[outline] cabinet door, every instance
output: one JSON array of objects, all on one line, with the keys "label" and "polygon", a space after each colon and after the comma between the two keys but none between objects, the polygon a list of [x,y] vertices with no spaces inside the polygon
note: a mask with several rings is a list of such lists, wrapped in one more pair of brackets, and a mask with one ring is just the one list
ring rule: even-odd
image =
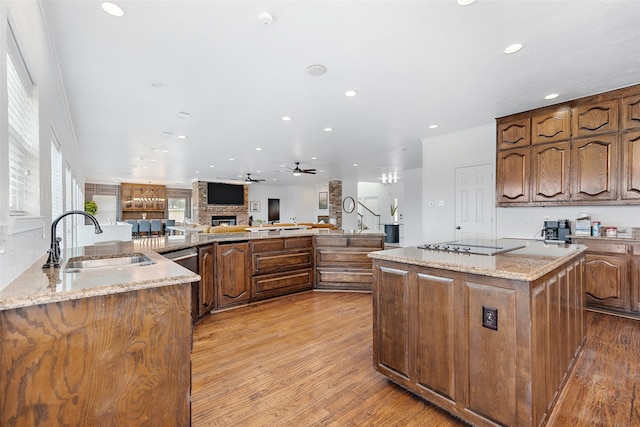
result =
[{"label": "cabinet door", "polygon": [[572,116],[573,120],[572,130],[574,138],[586,137],[599,134],[614,132],[618,131],[618,100],[613,100],[591,105],[574,108]]},{"label": "cabinet door", "polygon": [[497,131],[498,149],[508,149],[521,147],[530,145],[531,141],[531,122],[529,117],[524,119],[502,123],[498,122],[497,127]]},{"label": "cabinet door", "polygon": [[616,200],[616,172],[618,165],[617,144],[615,135],[606,136],[585,139],[578,142],[574,141],[572,149],[572,181],[573,185],[571,197],[572,200],[592,201],[599,200]]},{"label": "cabinet door", "polygon": [[530,201],[529,193],[530,179],[530,148],[520,148],[517,149],[498,151],[497,166],[497,177],[496,181],[497,189],[496,195],[498,204],[518,203]]},{"label": "cabinet door", "polygon": [[218,244],[216,254],[216,282],[215,286],[216,290],[217,302],[216,307],[223,307],[249,301],[251,297],[250,274],[250,254],[248,241],[239,243],[227,244]]},{"label": "cabinet door", "polygon": [[214,286],[215,282],[215,249],[214,245],[213,245],[199,249],[199,273],[201,277],[201,280],[199,284],[198,295],[199,304],[198,305],[198,313],[200,317],[204,315],[214,308],[215,298]]},{"label": "cabinet door", "polygon": [[629,295],[627,259],[625,257],[609,255],[593,254],[586,254],[585,272],[586,290],[586,303],[591,306],[611,307],[629,310]]},{"label": "cabinet door", "polygon": [[383,284],[374,293],[375,297],[374,304],[374,366],[386,375],[393,377],[397,376],[409,380],[410,337],[410,329],[409,306],[410,302],[409,287],[409,271],[405,269],[391,268],[383,266],[376,266],[377,285]]},{"label": "cabinet door", "polygon": [[633,96],[622,98],[622,129],[631,129],[640,128],[640,95]]},{"label": "cabinet door", "polygon": [[622,193],[621,196],[624,199],[640,199],[640,131],[629,132],[623,135],[623,141],[622,145],[623,155],[623,184],[621,188]]},{"label": "cabinet door", "polygon": [[552,142],[557,142],[567,140],[571,137],[571,132],[570,109],[566,108],[563,108],[556,111],[549,113],[536,116],[532,118],[532,144],[536,144]]},{"label": "cabinet door", "polygon": [[564,201],[569,200],[570,193],[569,184],[570,147],[568,142],[540,145],[533,147],[532,160],[532,182],[533,186],[532,195],[533,201]]}]

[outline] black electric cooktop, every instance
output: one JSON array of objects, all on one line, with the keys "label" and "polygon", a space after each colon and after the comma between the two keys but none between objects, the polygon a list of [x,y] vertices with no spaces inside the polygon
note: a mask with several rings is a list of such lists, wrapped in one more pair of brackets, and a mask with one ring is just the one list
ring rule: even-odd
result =
[{"label": "black electric cooktop", "polygon": [[523,241],[506,239],[496,240],[472,239],[470,240],[463,240],[435,243],[429,243],[418,246],[418,248],[433,251],[457,253],[482,255],[486,255],[490,256],[511,251],[525,247],[525,243]]}]

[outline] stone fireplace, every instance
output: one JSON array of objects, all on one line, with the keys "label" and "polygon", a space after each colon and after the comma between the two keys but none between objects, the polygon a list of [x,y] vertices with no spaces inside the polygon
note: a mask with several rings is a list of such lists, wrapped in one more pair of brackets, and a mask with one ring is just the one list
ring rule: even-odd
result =
[{"label": "stone fireplace", "polygon": [[[249,216],[248,201],[248,188],[244,184],[244,205],[207,205],[207,182],[203,181],[194,181],[192,184],[192,221],[203,226],[210,226],[215,225],[213,221],[219,217],[226,217],[233,218],[236,225],[248,225]],[[225,219],[221,220],[228,225],[232,225]]]}]

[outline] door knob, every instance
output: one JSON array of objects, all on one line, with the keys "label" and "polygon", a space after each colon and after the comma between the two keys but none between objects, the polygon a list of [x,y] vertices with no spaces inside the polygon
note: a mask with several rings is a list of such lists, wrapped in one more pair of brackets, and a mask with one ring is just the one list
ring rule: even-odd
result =
[{"label": "door knob", "polygon": [[456,226],[456,229],[459,230],[462,228],[460,226]]}]

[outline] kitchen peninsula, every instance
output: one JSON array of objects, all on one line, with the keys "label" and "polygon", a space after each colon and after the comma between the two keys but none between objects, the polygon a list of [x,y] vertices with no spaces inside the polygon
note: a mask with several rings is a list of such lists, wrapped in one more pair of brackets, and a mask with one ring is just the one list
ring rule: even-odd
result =
[{"label": "kitchen peninsula", "polygon": [[[190,426],[192,318],[192,297],[199,301],[204,284],[212,301],[205,311],[241,304],[320,286],[327,289],[351,287],[364,288],[372,282],[371,263],[366,253],[382,248],[383,233],[347,233],[324,230],[291,230],[253,233],[201,234],[153,238],[76,248],[63,254],[63,268],[43,270],[46,254],[0,292],[0,389],[5,391],[0,397],[0,425],[129,425]],[[197,274],[165,258],[161,254],[195,248],[202,257],[199,261],[202,270]]]},{"label": "kitchen peninsula", "polygon": [[537,241],[501,239],[508,246],[517,241],[522,248],[492,256],[431,251],[413,247],[393,249],[372,253],[374,281],[374,367],[399,385],[470,423],[480,426],[540,426],[546,423],[586,338],[584,310],[584,265],[586,248],[580,245],[552,245]]}]

